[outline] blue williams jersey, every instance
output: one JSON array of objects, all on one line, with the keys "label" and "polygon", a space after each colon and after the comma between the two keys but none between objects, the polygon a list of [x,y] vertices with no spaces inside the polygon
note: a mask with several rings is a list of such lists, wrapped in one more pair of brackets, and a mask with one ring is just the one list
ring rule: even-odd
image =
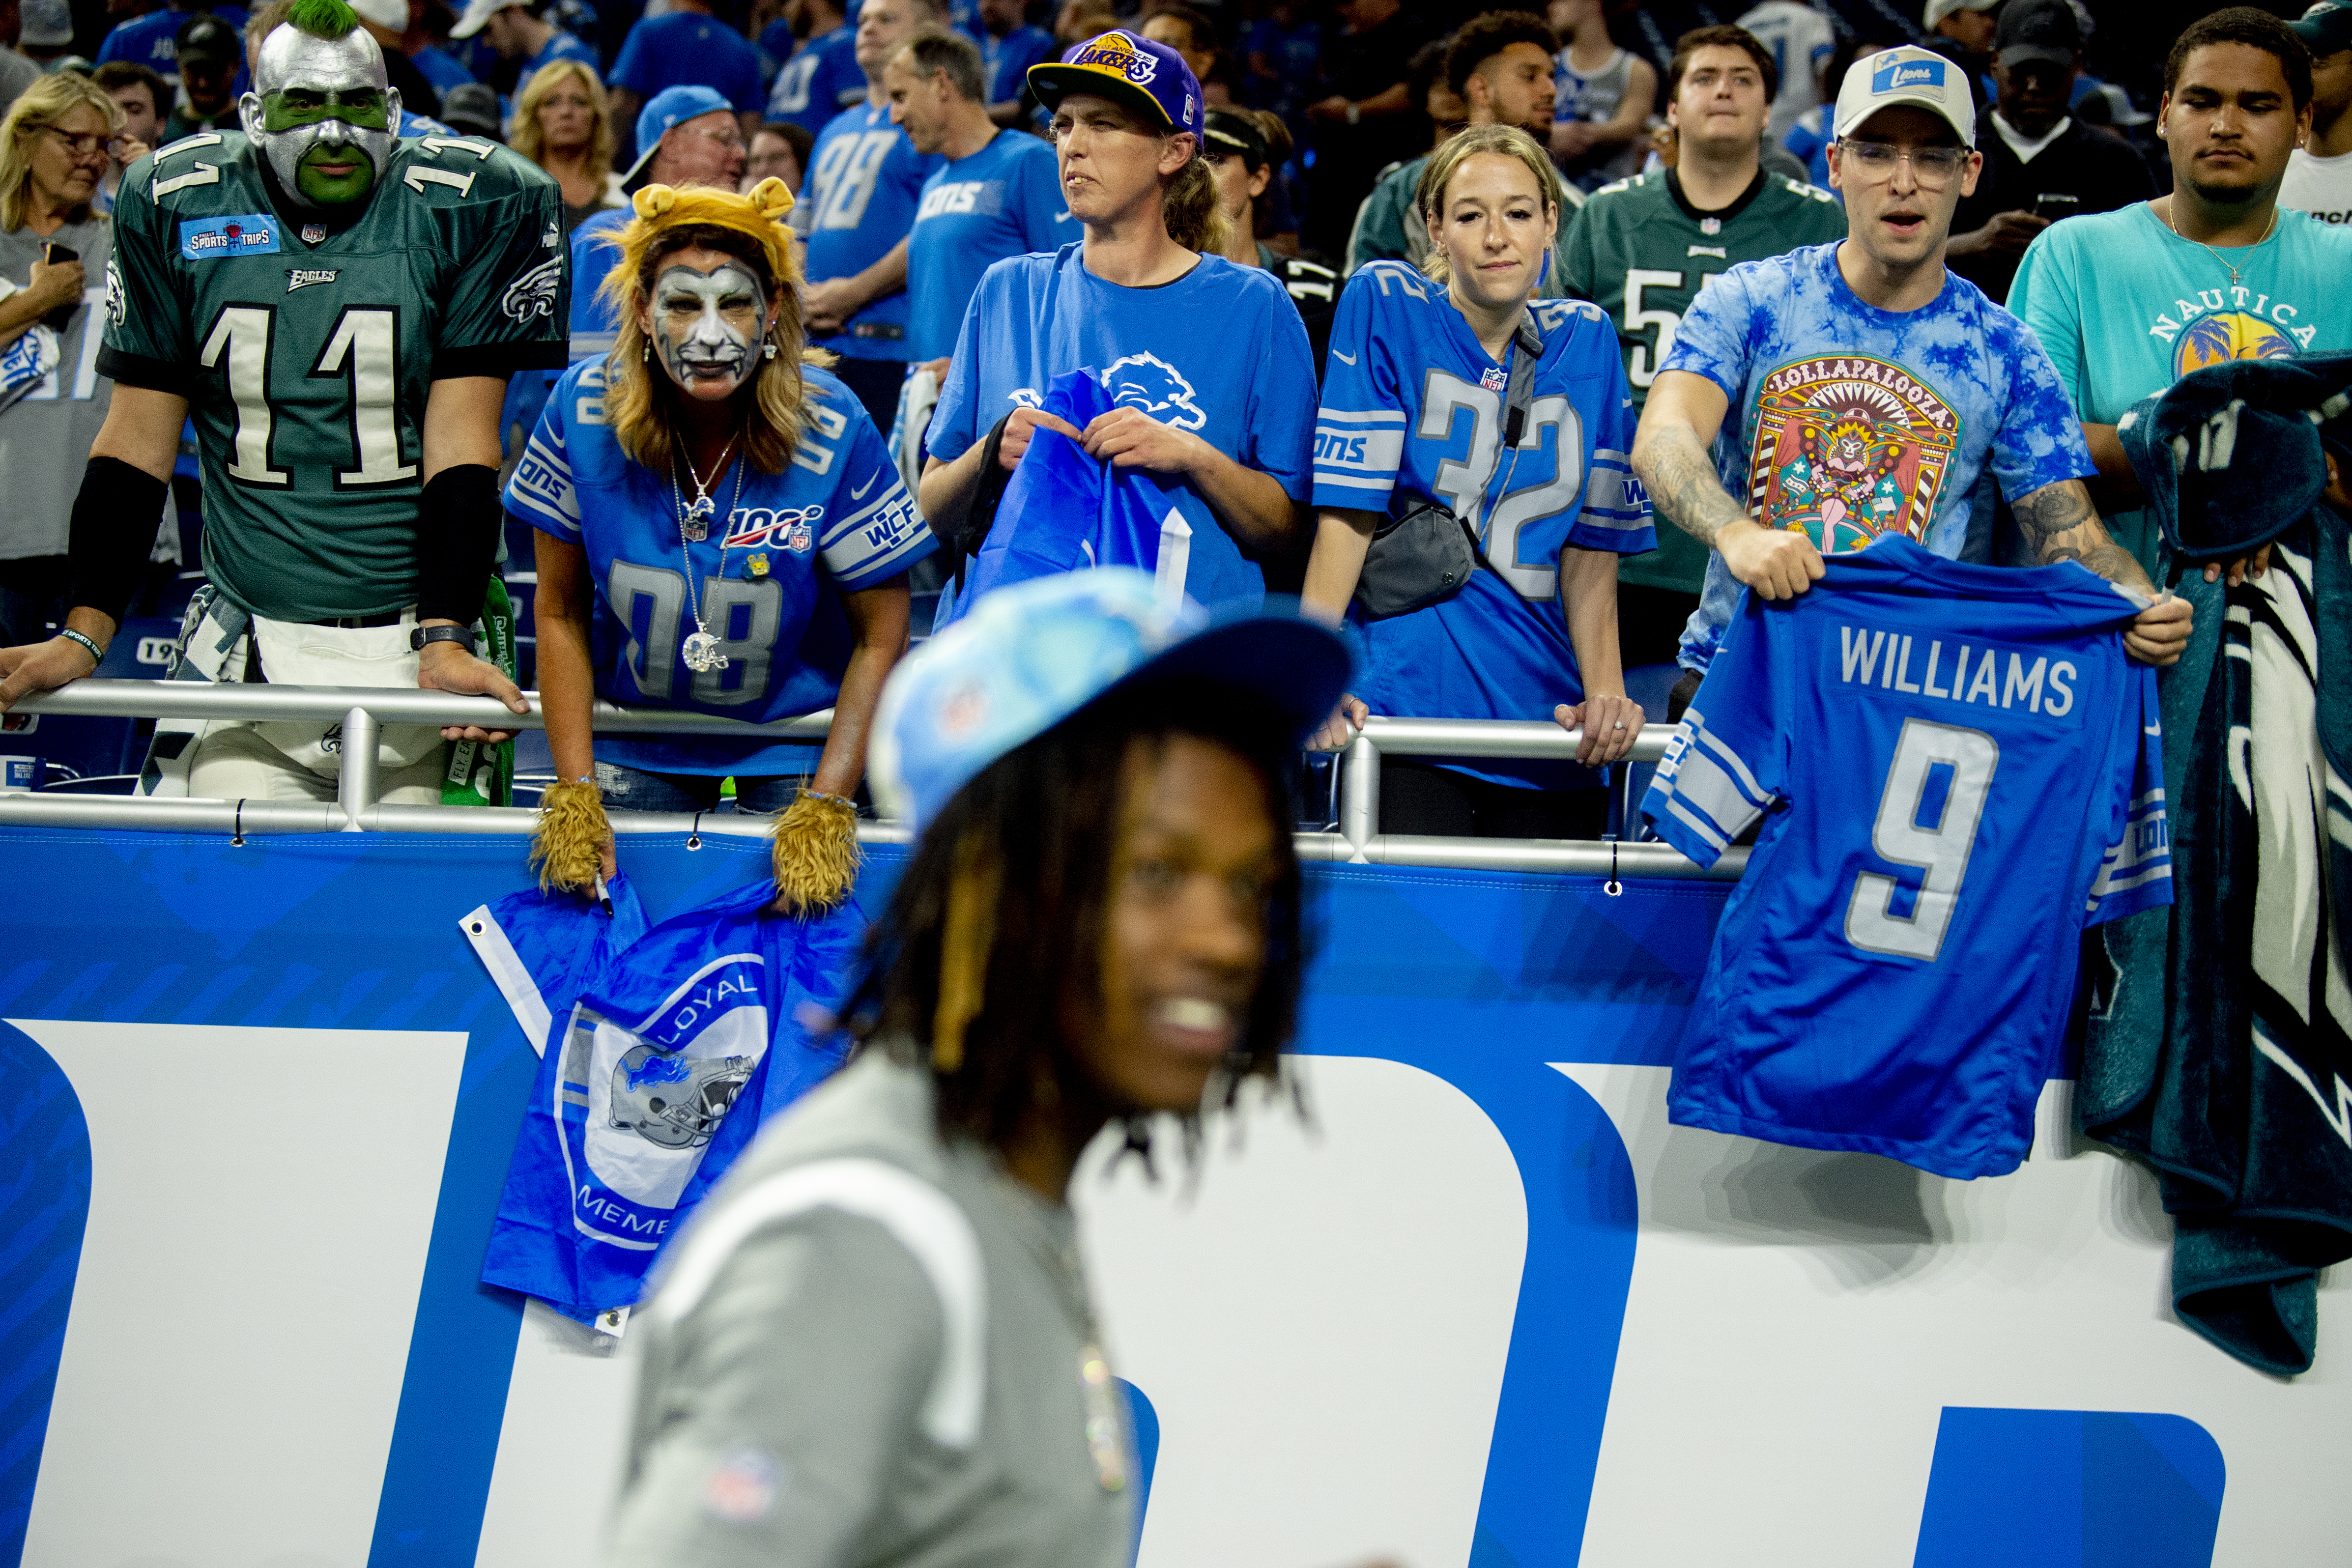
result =
[{"label": "blue williams jersey", "polygon": [[[812,283],[855,275],[877,263],[910,233],[924,183],[942,160],[918,153],[905,132],[890,121],[887,106],[862,105],[836,116],[819,136],[812,151],[806,192],[792,218],[807,243],[807,277]],[[908,359],[909,294],[901,287],[869,303],[851,318],[844,333],[810,337],[813,344],[849,358],[901,361]]]},{"label": "blue williams jersey", "polygon": [[[992,266],[972,298],[925,439],[928,455],[950,462],[983,439],[991,427],[1018,406],[1042,406],[1055,377],[1083,368],[1096,372],[1114,404],[1133,407],[1196,436],[1239,464],[1273,476],[1291,498],[1307,498],[1317,382],[1300,315],[1272,273],[1204,255],[1186,276],[1159,287],[1132,288],[1105,282],[1086,270],[1079,242],[1053,254],[1015,256]],[[1245,558],[1196,488],[1170,485],[1190,534],[1187,592],[1206,606],[1262,600],[1265,587],[1260,568]],[[950,600],[942,596],[941,625],[953,616]]]},{"label": "blue williams jersey", "polygon": [[[868,415],[829,372],[804,366],[810,396],[806,430],[783,473],[767,476],[739,460],[711,487],[722,513],[702,541],[684,542],[671,480],[629,459],[603,419],[604,361],[576,363],[560,378],[504,493],[506,508],[544,532],[584,548],[596,592],[592,649],[597,694],[614,704],[685,709],[762,723],[820,710],[835,702],[852,642],[838,594],[872,588],[901,574],[936,548]],[[605,737],[596,740],[599,758],[654,771],[761,776],[806,770],[805,746],[724,737]],[[729,660],[726,668],[698,673],[687,668],[679,648],[698,612]]]},{"label": "blue williams jersey", "polygon": [[[1333,326],[1314,444],[1314,505],[1400,515],[1434,499],[1473,525],[1494,571],[1476,571],[1460,594],[1418,612],[1372,622],[1350,607],[1350,635],[1360,643],[1358,694],[1376,714],[1402,716],[1548,720],[1555,704],[1583,698],[1559,588],[1559,555],[1567,548],[1631,554],[1654,548],[1649,502],[1627,460],[1635,420],[1613,329],[1596,305],[1559,299],[1531,301],[1531,319],[1544,342],[1528,420],[1517,449],[1501,449],[1509,360],[1490,357],[1441,287],[1402,263],[1380,260],[1359,270],[1346,285]],[[1559,769],[1540,764],[1486,761],[1462,770],[1507,784],[1551,783]]]},{"label": "blue williams jersey", "polygon": [[856,26],[848,25],[805,41],[776,74],[764,110],[766,120],[797,123],[814,135],[820,133],[838,114],[866,99],[867,80],[854,56]]},{"label": "blue williams jersey", "polygon": [[[1730,402],[1715,448],[1722,484],[1763,527],[1808,532],[1824,556],[1857,549],[1891,531],[1954,559],[1965,543],[1978,476],[1989,470],[2010,500],[2095,471],[2063,382],[2032,330],[1967,280],[1948,272],[1937,299],[1912,312],[1887,312],[1863,302],[1843,277],[1833,243],[1738,265],[1708,278],[1683,319],[1659,369],[1706,376]],[[1699,609],[1687,624],[1678,654],[1683,667],[1704,672],[1742,590],[1717,554],[1708,560]]]},{"label": "blue williams jersey", "polygon": [[908,290],[911,308],[907,358],[919,362],[947,357],[953,351],[970,300],[989,267],[1006,256],[1055,250],[1081,235],[1062,195],[1055,153],[1052,146],[1023,132],[998,131],[982,149],[961,160],[942,162],[922,185],[909,245]]},{"label": "blue williams jersey", "polygon": [[1792,601],[1744,597],[1643,805],[1643,817],[1669,842],[1705,866],[1761,819],[1754,856],[1726,908],[1669,1092],[1674,1122],[1801,1146],[1874,1152],[1955,1178],[2011,1171],[2030,1148],[2035,1099],[2054,1064],[2074,986],[2077,937],[2088,926],[2172,902],[2155,671],[2126,661],[2119,632],[2141,604],[2075,563],[2023,570],[1952,564],[1896,536],[1826,561],[1826,578]]},{"label": "blue williams jersey", "polygon": [[1023,93],[1029,67],[1058,58],[1060,47],[1051,34],[1040,28],[1022,25],[1000,37],[982,29],[974,36],[982,52],[984,100],[992,104],[1018,100]]},{"label": "blue williams jersey", "polygon": [[830,915],[804,920],[767,914],[774,889],[764,878],[648,926],[633,887],[619,875],[608,884],[613,912],[572,894],[526,890],[472,911],[459,924],[541,1058],[484,1257],[484,1282],[538,1297],[580,1322],[635,1302],[661,1248],[749,1144],[761,1123],[831,1074],[844,1055],[835,1040],[811,1035],[801,1019],[839,1006],[866,920],[853,899]]}]

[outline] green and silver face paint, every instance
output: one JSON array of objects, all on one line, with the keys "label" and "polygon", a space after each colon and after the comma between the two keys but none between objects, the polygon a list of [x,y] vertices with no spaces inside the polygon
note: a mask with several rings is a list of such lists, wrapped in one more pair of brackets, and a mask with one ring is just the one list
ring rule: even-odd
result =
[{"label": "green and silver face paint", "polygon": [[656,280],[651,298],[651,331],[662,366],[684,392],[698,400],[715,401],[730,396],[753,376],[760,365],[760,349],[768,327],[767,302],[752,272],[731,258],[704,273],[680,262],[667,266]]},{"label": "green and silver face paint", "polygon": [[394,151],[401,99],[387,85],[380,47],[362,28],[329,40],[282,24],[262,43],[252,90],[240,100],[240,120],[248,137],[260,148],[282,187],[299,201],[316,207],[339,207],[365,200]]}]

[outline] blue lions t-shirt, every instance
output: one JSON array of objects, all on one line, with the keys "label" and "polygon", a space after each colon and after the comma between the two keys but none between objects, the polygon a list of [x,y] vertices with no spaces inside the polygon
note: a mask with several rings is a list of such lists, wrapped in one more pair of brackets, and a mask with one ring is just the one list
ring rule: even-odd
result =
[{"label": "blue lions t-shirt", "polygon": [[922,186],[909,246],[908,289],[910,309],[907,358],[919,362],[951,355],[971,298],[988,267],[1006,256],[1055,250],[1081,235],[1060,189],[1056,155],[1051,146],[1024,132],[999,131],[984,147],[964,159],[941,163]]},{"label": "blue lions t-shirt", "polygon": [[[823,709],[834,702],[853,642],[838,594],[879,586],[936,549],[865,408],[826,371],[803,367],[810,394],[806,429],[782,474],[762,474],[739,458],[710,488],[721,510],[701,542],[683,540],[673,480],[628,458],[604,419],[604,361],[575,362],[559,380],[502,497],[507,509],[541,531],[585,549],[595,590],[592,652],[597,695],[616,704],[683,709],[762,723]],[[595,743],[602,758],[659,772],[770,776],[803,771],[814,760],[804,744],[718,737],[604,736]],[[680,648],[698,614],[730,662],[724,669],[698,673],[686,667]]]},{"label": "blue lions t-shirt", "polygon": [[[887,106],[864,104],[835,116],[815,141],[803,201],[792,219],[807,242],[807,277],[812,283],[856,275],[885,256],[912,229],[923,183],[942,160],[917,152],[904,131],[891,122]],[[812,344],[848,358],[902,361],[908,359],[909,296],[903,287],[873,300],[849,319],[845,332],[811,338]]]},{"label": "blue lions t-shirt", "polygon": [[974,36],[982,53],[985,101],[993,104],[1015,100],[1021,96],[1029,67],[1057,58],[1061,50],[1051,34],[1040,28],[1023,25],[1000,37],[982,29]]},{"label": "blue lions t-shirt", "polygon": [[[1559,299],[1533,301],[1530,319],[1543,340],[1528,420],[1515,450],[1501,447],[1512,345],[1500,361],[1489,355],[1440,286],[1398,262],[1370,263],[1349,278],[1333,325],[1315,441],[1313,504],[1399,515],[1433,499],[1473,524],[1494,570],[1476,570],[1459,594],[1421,610],[1372,622],[1351,605],[1348,623],[1360,652],[1356,692],[1377,715],[1540,721],[1583,694],[1559,584],[1559,558],[1565,547],[1633,554],[1655,548],[1648,501],[1629,466],[1634,417],[1612,324],[1596,305]],[[1556,784],[1559,766],[1487,760],[1459,770],[1508,785]]]},{"label": "blue lions t-shirt", "polygon": [[[1961,552],[1979,473],[1989,470],[2011,499],[2095,471],[2063,383],[2031,330],[1966,280],[1949,272],[1936,300],[1915,312],[1885,312],[1863,302],[1841,276],[1836,242],[1738,266],[1709,279],[1685,317],[1660,369],[1701,374],[1723,390],[1731,405],[1716,446],[1722,484],[1764,527],[1805,530],[1825,556],[1857,549],[1891,531],[1949,560]],[[1684,631],[1678,661],[1685,669],[1706,670],[1742,591],[1718,555],[1710,556],[1700,606]]]},{"label": "blue lions t-shirt", "polygon": [[855,26],[845,26],[805,41],[778,72],[765,105],[765,119],[772,122],[789,122],[802,125],[814,135],[822,132],[836,115],[865,99],[868,84],[854,56]]},{"label": "blue lions t-shirt", "polygon": [[1869,1151],[1959,1179],[2013,1170],[2032,1143],[2034,1106],[2064,1031],[2081,932],[2173,900],[2156,671],[2126,660],[2120,635],[2144,602],[2072,561],[2033,570],[1964,565],[1937,558],[1896,535],[1828,562],[1825,579],[1792,601],[1743,601],[1643,803],[1643,815],[1664,839],[1701,865],[1712,865],[1745,830],[1762,822],[1747,872],[1727,904],[1675,1070],[1668,1104],[1673,1122],[1804,1147]]},{"label": "blue lions t-shirt", "polygon": [[[680,12],[642,19],[631,28],[607,78],[608,85],[628,89],[645,101],[673,85],[700,85],[717,90],[740,113],[761,110],[765,99],[758,52],[740,34],[711,16]],[[624,141],[634,141],[634,127],[619,127]],[[624,156],[634,156],[633,149],[624,148]]]},{"label": "blue lions t-shirt", "polygon": [[[926,440],[929,455],[950,462],[985,437],[991,427],[1017,406],[1040,406],[1055,377],[1080,368],[1095,371],[1115,403],[1133,406],[1202,440],[1243,465],[1272,475],[1294,500],[1308,496],[1317,385],[1307,339],[1295,306],[1272,274],[1205,254],[1184,277],[1157,287],[1129,288],[1097,278],[1084,267],[1082,243],[1071,242],[1054,254],[1011,257],[989,268],[968,308]],[[1185,591],[1206,606],[1263,599],[1264,574],[1244,556],[1197,489],[1172,486],[1192,536]],[[943,595],[940,625],[954,618],[953,605]]]}]

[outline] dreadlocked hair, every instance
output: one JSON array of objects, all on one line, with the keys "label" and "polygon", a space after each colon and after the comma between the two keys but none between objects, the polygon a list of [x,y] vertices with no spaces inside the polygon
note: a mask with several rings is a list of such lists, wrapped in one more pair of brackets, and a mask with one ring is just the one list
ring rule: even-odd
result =
[{"label": "dreadlocked hair", "polygon": [[[1265,964],[1220,1089],[1229,1108],[1247,1079],[1280,1083],[1280,1050],[1293,1035],[1306,953],[1301,930],[1301,881],[1289,829],[1296,817],[1288,792],[1297,753],[1286,722],[1249,693],[1190,685],[1148,685],[1084,711],[991,765],[961,790],[922,832],[884,915],[868,933],[863,974],[840,1012],[861,1049],[879,1049],[932,1073],[940,1131],[1004,1149],[1038,1108],[1084,1071],[1069,1043],[1100,1011],[1102,959],[1119,822],[1130,758],[1152,758],[1177,735],[1223,745],[1252,765],[1276,831],[1276,864],[1265,913]],[[1188,1148],[1198,1140],[1198,1111],[1182,1116]],[[1126,1113],[1132,1132],[1148,1113]]]},{"label": "dreadlocked hair", "polygon": [[605,417],[625,455],[656,474],[668,474],[676,461],[672,408],[681,393],[667,374],[646,358],[648,339],[638,320],[665,260],[681,251],[699,246],[740,259],[774,307],[768,336],[761,341],[781,345],[775,358],[761,360],[749,385],[753,407],[745,434],[745,450],[753,467],[771,475],[783,472],[808,422],[809,392],[802,371],[803,362],[830,366],[834,357],[820,350],[800,349],[804,334],[798,291],[788,281],[781,287],[761,245],[736,229],[719,225],[680,224],[654,239],[635,274],[615,267],[602,288],[617,308],[620,328],[606,364]]},{"label": "dreadlocked hair", "polygon": [[340,40],[360,26],[360,17],[346,0],[295,0],[286,16],[285,23],[308,35],[326,40]]}]

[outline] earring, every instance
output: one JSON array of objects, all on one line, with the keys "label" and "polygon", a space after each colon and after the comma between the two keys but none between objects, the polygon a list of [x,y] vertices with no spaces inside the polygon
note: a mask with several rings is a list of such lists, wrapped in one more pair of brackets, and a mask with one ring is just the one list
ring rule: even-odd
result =
[{"label": "earring", "polygon": [[762,351],[764,360],[772,361],[776,358],[778,350],[775,343],[772,340],[764,343]]},{"label": "earring", "polygon": [[641,344],[641,360],[646,362],[650,362],[650,343],[649,340]]}]

